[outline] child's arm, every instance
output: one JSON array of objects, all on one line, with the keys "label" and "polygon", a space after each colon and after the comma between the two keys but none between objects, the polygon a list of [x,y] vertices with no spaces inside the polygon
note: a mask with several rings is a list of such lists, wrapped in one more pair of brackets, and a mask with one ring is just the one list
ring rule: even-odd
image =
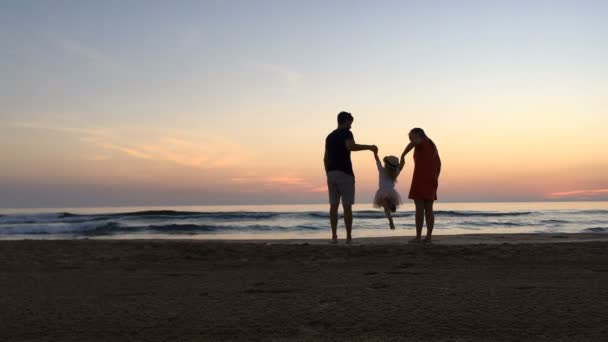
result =
[{"label": "child's arm", "polygon": [[405,155],[402,155],[400,160],[399,171],[401,172],[403,169],[405,165]]},{"label": "child's arm", "polygon": [[381,170],[383,168],[377,152],[377,149],[374,153],[374,157],[377,165],[378,170]]}]

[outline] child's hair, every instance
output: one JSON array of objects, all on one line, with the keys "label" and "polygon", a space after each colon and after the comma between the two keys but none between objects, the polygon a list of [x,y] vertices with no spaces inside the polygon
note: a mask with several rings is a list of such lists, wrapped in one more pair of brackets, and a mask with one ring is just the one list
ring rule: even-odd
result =
[{"label": "child's hair", "polygon": [[395,169],[389,166],[388,168],[385,164],[384,170],[387,175],[395,182],[397,182],[397,178],[399,174],[398,169]]},{"label": "child's hair", "polygon": [[385,157],[384,160],[384,172],[395,182],[397,182],[397,178],[400,172],[399,173],[399,168],[400,167],[396,166],[395,167],[388,163],[387,164],[386,158],[388,158],[389,157]]}]

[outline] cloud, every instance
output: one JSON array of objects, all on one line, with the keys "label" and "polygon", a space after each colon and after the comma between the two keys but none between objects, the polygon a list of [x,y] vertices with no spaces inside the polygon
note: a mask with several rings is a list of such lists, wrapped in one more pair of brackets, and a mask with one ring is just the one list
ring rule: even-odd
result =
[{"label": "cloud", "polygon": [[303,77],[302,73],[292,68],[277,64],[254,61],[246,61],[245,65],[257,71],[265,74],[265,77],[274,81],[278,87],[289,93],[294,92],[296,87],[300,84],[300,82]]},{"label": "cloud", "polygon": [[248,149],[236,143],[227,141],[221,137],[205,135],[205,137],[190,141],[183,138],[170,137],[150,138],[145,141],[128,145],[115,143],[106,139],[101,140],[96,138],[84,138],[96,146],[102,148],[121,152],[127,155],[135,158],[151,160],[162,162],[170,162],[178,165],[205,170],[208,169],[217,169],[235,167],[243,164],[251,159],[251,155]]},{"label": "cloud", "polygon": [[[128,142],[130,134],[120,134],[120,132],[103,129],[65,126],[40,122],[16,122],[14,123],[0,123],[0,126],[16,127],[66,133],[76,136],[82,142],[98,149],[119,153],[137,159],[142,159],[160,162],[167,162],[183,166],[201,169],[218,169],[239,166],[251,160],[253,156],[249,149],[227,138],[203,132],[198,133],[196,139],[188,138],[187,134],[171,136],[165,135],[143,134],[144,140]],[[106,153],[98,151],[82,157],[86,160],[91,160],[91,155],[105,156],[94,160],[102,160],[112,158]]]},{"label": "cloud", "polygon": [[95,144],[99,147],[111,150],[118,151],[133,157],[141,159],[152,159],[154,158],[150,155],[137,149],[118,145],[112,144],[114,143],[102,142],[98,142]]},{"label": "cloud", "polygon": [[273,64],[260,64],[263,69],[275,75],[276,78],[288,88],[292,88],[298,85],[302,77],[302,74],[295,70],[286,67]]},{"label": "cloud", "polygon": [[111,159],[111,156],[107,155],[93,155],[91,156],[86,156],[82,159],[84,159],[88,161],[103,161]]},{"label": "cloud", "polygon": [[53,44],[59,47],[68,53],[79,57],[97,66],[115,66],[115,65],[110,58],[98,50],[84,43],[53,32],[44,31],[42,34]]},{"label": "cloud", "polygon": [[232,183],[247,184],[250,186],[257,186],[279,190],[282,189],[287,189],[309,193],[318,193],[326,191],[326,187],[316,185],[300,177],[288,176],[280,175],[282,176],[258,177],[235,177],[231,178]]},{"label": "cloud", "polygon": [[101,129],[83,128],[66,126],[62,126],[54,124],[43,123],[33,122],[22,122],[4,123],[0,122],[0,126],[5,126],[21,128],[25,128],[43,130],[59,132],[71,133],[86,136],[107,136],[111,133],[107,130]]},{"label": "cloud", "polygon": [[59,44],[67,51],[79,56],[83,57],[91,62],[99,64],[108,64],[108,58],[97,50],[76,41],[63,38],[58,40]]},{"label": "cloud", "polygon": [[266,180],[271,184],[282,185],[290,185],[297,186],[308,185],[310,184],[301,178],[297,177],[287,177],[284,176],[280,177],[271,177]]},{"label": "cloud", "polygon": [[575,190],[560,192],[556,192],[548,194],[547,198],[554,199],[589,199],[608,198],[608,189],[587,189],[583,190]]}]

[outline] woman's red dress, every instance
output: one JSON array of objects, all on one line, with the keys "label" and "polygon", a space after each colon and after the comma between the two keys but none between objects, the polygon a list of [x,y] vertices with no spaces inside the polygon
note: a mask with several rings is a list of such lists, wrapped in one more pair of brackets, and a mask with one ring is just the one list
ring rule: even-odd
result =
[{"label": "woman's red dress", "polygon": [[415,164],[410,191],[408,198],[415,200],[437,200],[437,195],[439,171],[439,162],[438,153],[431,143],[428,139],[424,139],[421,143],[416,146],[414,150],[414,160]]}]

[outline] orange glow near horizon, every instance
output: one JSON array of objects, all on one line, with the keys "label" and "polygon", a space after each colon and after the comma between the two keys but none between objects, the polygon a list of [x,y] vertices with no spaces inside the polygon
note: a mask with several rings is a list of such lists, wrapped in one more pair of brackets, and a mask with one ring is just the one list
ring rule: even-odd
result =
[{"label": "orange glow near horizon", "polygon": [[[277,198],[321,202],[325,201],[326,188],[322,160],[324,136],[334,128],[326,124],[312,132],[291,132],[291,138],[279,137],[285,143],[263,140],[234,139],[207,132],[199,134],[195,131],[182,130],[173,134],[156,128],[133,131],[126,129],[117,130],[94,128],[64,128],[38,123],[13,125],[11,131],[33,138],[21,146],[19,156],[13,151],[4,151],[5,164],[14,166],[3,171],[5,177],[17,182],[49,182],[57,184],[91,184],[100,186],[169,189],[176,191],[224,192],[229,195],[259,198],[266,202],[273,202]],[[441,199],[452,201],[471,200],[526,200],[603,199],[608,198],[607,185],[608,163],[598,152],[597,139],[593,150],[589,141],[562,142],[554,137],[562,132],[545,132],[545,140],[531,140],[501,133],[491,136],[458,130],[451,132],[439,126],[436,132],[426,129],[438,146],[443,162],[439,194]],[[360,114],[352,130],[358,143],[379,145],[381,155],[399,155],[406,143],[406,128],[394,135],[383,134],[384,128],[374,124],[372,117]],[[371,152],[363,151],[352,154],[357,181],[357,202],[366,203],[377,187],[377,173]],[[414,164],[410,154],[397,186],[406,199]],[[587,148],[588,153],[574,153]],[[273,134],[267,130],[259,134]],[[45,147],[38,144],[46,140]]]}]

